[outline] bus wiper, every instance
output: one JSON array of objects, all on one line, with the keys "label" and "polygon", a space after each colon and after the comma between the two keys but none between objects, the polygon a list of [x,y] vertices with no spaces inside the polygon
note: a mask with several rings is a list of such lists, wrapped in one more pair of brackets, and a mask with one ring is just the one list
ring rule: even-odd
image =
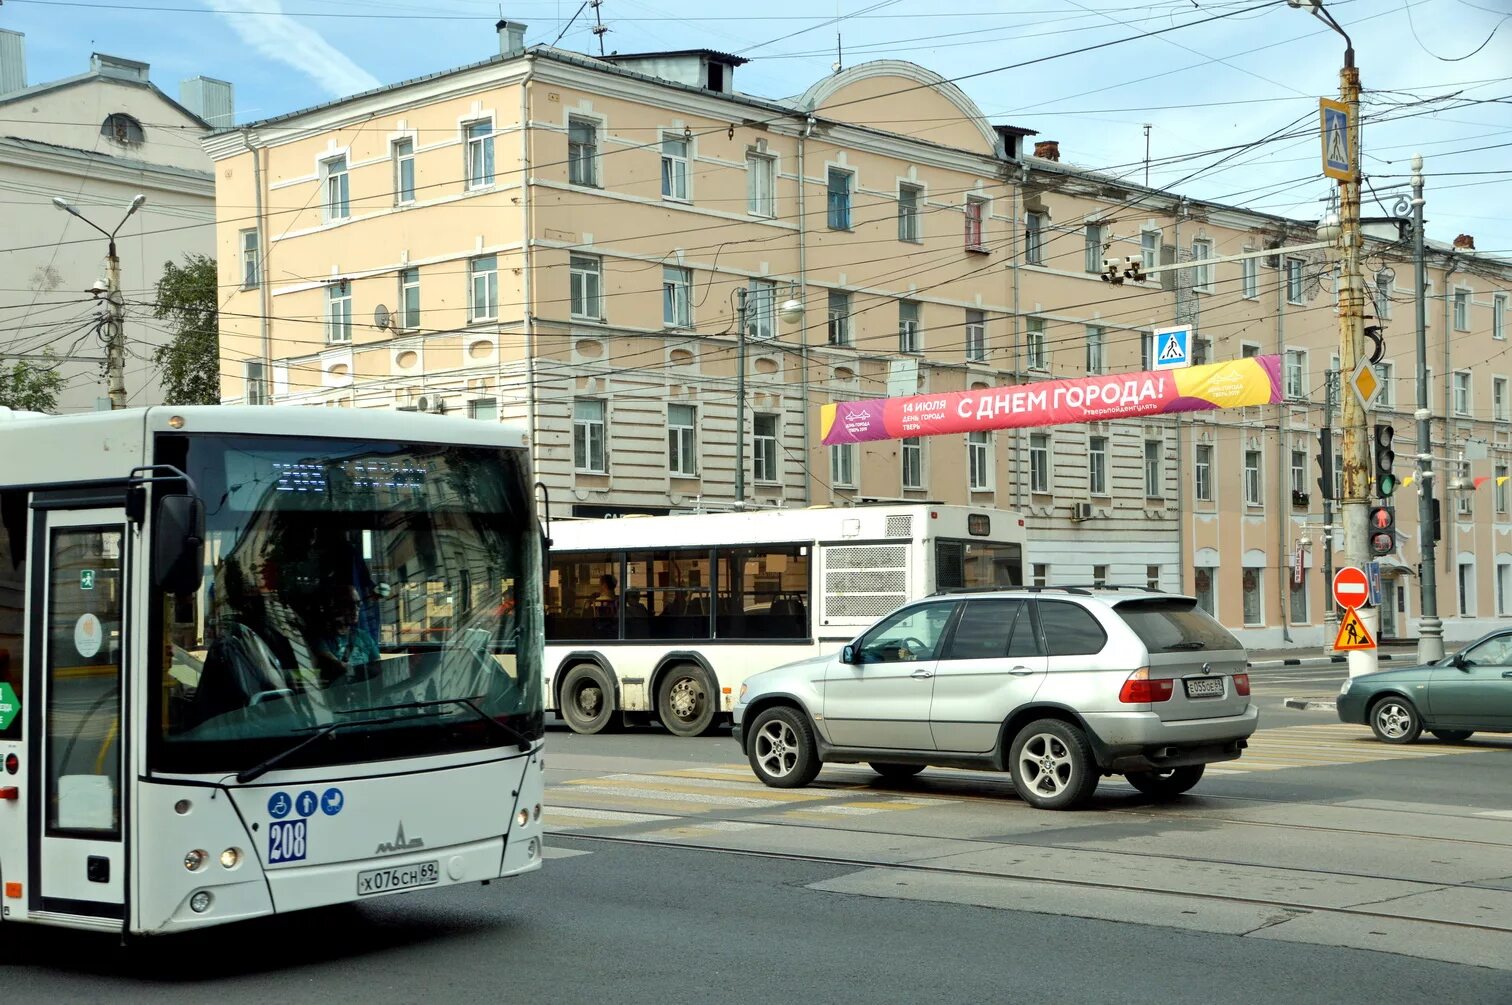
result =
[{"label": "bus wiper", "polygon": [[235,778],[238,783],[243,784],[249,783],[267,772],[279,764],[341,728],[349,726],[383,724],[396,720],[391,718],[383,719],[340,721],[332,722],[320,727],[310,736],[250,768],[237,773]]},{"label": "bus wiper", "polygon": [[478,697],[460,697],[410,702],[398,704],[340,711],[337,714],[359,714],[385,711],[406,710],[428,708],[446,705],[459,705],[464,706],[512,741],[522,753],[532,750],[532,741],[521,732],[489,715],[476,704]]},{"label": "bus wiper", "polygon": [[1172,644],[1165,647],[1166,651],[1187,651],[1200,650],[1206,648],[1206,643],[1198,640],[1189,640]]}]

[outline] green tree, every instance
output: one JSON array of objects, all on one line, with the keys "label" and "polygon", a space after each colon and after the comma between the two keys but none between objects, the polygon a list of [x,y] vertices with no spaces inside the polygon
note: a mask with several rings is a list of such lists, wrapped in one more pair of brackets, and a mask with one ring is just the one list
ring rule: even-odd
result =
[{"label": "green tree", "polygon": [[56,407],[58,396],[65,384],[64,378],[56,371],[56,364],[39,365],[28,361],[18,361],[7,367],[0,359],[0,405],[19,410],[50,412]]},{"label": "green tree", "polygon": [[172,333],[170,340],[155,351],[154,360],[158,364],[166,403],[176,405],[219,404],[220,382],[218,327],[218,276],[216,263],[206,255],[186,254],[183,267],[167,261],[156,288],[155,317],[169,322]]}]

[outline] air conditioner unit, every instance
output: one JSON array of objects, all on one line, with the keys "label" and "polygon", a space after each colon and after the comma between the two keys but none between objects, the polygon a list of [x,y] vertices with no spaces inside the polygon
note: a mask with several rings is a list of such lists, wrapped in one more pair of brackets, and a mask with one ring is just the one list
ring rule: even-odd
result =
[{"label": "air conditioner unit", "polygon": [[426,395],[421,395],[416,398],[415,402],[417,409],[421,412],[429,412],[433,410],[435,405],[435,400],[434,396]]},{"label": "air conditioner unit", "polygon": [[1082,502],[1072,504],[1072,521],[1081,522],[1092,519],[1093,515],[1093,507],[1091,503]]}]

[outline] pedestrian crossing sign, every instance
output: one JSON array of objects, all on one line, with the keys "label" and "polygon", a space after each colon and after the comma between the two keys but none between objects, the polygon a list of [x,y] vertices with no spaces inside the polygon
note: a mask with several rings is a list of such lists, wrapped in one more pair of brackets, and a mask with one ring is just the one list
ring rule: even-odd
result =
[{"label": "pedestrian crossing sign", "polygon": [[1323,172],[1327,177],[1347,181],[1354,179],[1353,148],[1349,107],[1341,101],[1322,98],[1320,102]]},{"label": "pedestrian crossing sign", "polygon": [[1334,646],[1335,651],[1355,651],[1372,650],[1376,648],[1376,643],[1355,608],[1347,608],[1345,617],[1341,622]]},{"label": "pedestrian crossing sign", "polygon": [[1154,353],[1153,368],[1159,370],[1181,368],[1191,365],[1190,353],[1192,330],[1189,325],[1154,329],[1153,337]]}]

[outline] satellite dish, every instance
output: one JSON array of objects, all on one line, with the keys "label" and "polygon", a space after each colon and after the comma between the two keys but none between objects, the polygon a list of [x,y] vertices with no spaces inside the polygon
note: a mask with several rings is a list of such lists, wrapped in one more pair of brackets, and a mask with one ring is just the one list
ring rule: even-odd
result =
[{"label": "satellite dish", "polygon": [[373,322],[375,327],[381,330],[386,330],[390,325],[392,318],[390,311],[386,306],[380,304],[374,309]]}]

